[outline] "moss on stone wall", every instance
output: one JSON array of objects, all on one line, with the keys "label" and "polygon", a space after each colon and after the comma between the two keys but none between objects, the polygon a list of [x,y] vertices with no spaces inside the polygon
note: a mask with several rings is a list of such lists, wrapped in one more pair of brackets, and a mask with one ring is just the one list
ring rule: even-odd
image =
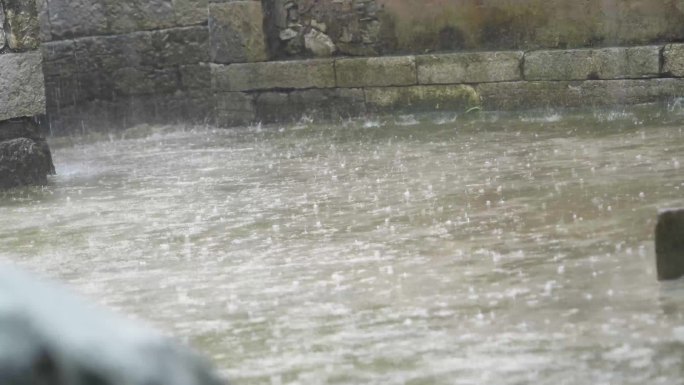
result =
[{"label": "moss on stone wall", "polygon": [[20,51],[33,50],[38,48],[40,43],[38,17],[34,0],[2,0],[2,9],[4,9],[4,34],[6,37],[9,48],[14,51]]}]

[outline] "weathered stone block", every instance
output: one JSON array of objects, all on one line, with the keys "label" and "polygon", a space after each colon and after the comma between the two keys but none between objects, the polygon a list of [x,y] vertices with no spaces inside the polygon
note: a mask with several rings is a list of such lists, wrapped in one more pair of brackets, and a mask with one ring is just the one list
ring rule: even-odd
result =
[{"label": "weathered stone block", "polygon": [[190,65],[184,65],[179,67],[181,82],[181,87],[184,89],[211,90],[211,69],[209,64],[192,64]]},{"label": "weathered stone block", "polygon": [[335,88],[335,77],[333,61],[325,59],[317,60],[251,63],[224,65],[212,65],[212,83],[214,91],[241,91],[277,89]]},{"label": "weathered stone block", "polygon": [[48,10],[47,0],[36,0],[36,7],[38,12],[39,34],[40,40],[43,42],[50,41],[51,39],[50,26]]},{"label": "weathered stone block", "polygon": [[414,56],[402,56],[400,57],[384,57],[362,58],[339,59],[335,61],[336,81],[337,87],[375,87],[392,86],[413,85],[417,84],[416,62]]},{"label": "weathered stone block", "polygon": [[662,79],[640,80],[624,79],[626,80],[572,81],[574,82],[555,81],[517,82],[487,83],[480,84],[477,89],[482,99],[483,107],[489,110],[506,110],[554,108],[601,107],[620,105],[629,105],[649,103],[664,101],[684,95],[684,79]]},{"label": "weathered stone block", "polygon": [[257,120],[267,123],[282,122],[295,122],[305,117],[317,120],[340,120],[364,115],[366,111],[363,90],[359,89],[313,89],[311,90],[300,90],[289,92],[268,92],[260,94],[256,100]]},{"label": "weathered stone block", "polygon": [[32,50],[38,48],[40,41],[40,29],[37,10],[35,0],[4,0],[5,24],[8,27],[7,32],[7,40],[10,48],[14,50]]},{"label": "weathered stone block", "polygon": [[169,93],[176,91],[179,87],[178,80],[178,74],[176,68],[168,68],[158,69],[146,67],[128,67],[117,70],[114,74],[114,78],[113,83],[115,91],[119,94],[126,95]]},{"label": "weathered stone block", "polygon": [[525,54],[524,63],[524,76],[526,80],[602,80],[658,77],[660,72],[660,46],[643,46],[641,47],[569,50],[537,51]]},{"label": "weathered stone block", "polygon": [[79,90],[79,84],[77,75],[72,75],[68,76],[45,77],[46,107],[46,111],[48,115],[51,115],[58,112],[64,107],[74,105],[82,101]]},{"label": "weathered stone block", "polygon": [[47,183],[47,175],[54,174],[54,168],[50,152],[45,142],[38,142],[24,137],[0,142],[0,188],[9,188],[27,185],[39,185]]},{"label": "weathered stone block", "polygon": [[169,29],[152,32],[152,43],[157,59],[156,66],[168,66],[186,64],[190,64],[209,61],[209,36],[208,29],[202,25],[198,27],[189,27]]},{"label": "weathered stone block", "polygon": [[102,1],[90,0],[51,0],[47,2],[50,30],[53,39],[61,39],[100,34],[107,31],[107,12],[106,5]]},{"label": "weathered stone block", "polygon": [[673,280],[684,276],[684,209],[670,209],[659,212],[655,233],[656,263],[658,280]]},{"label": "weathered stone block", "polygon": [[43,70],[46,77],[59,76],[69,76],[78,72],[75,54],[75,45],[73,40],[66,40],[64,41],[49,42],[41,44],[41,48],[43,59]]},{"label": "weathered stone block", "polygon": [[423,55],[416,57],[418,76],[418,83],[423,84],[447,84],[513,81],[522,80],[521,63],[524,54],[521,50],[512,52],[494,52]]},{"label": "weathered stone block", "polygon": [[215,103],[210,93],[194,91],[177,91],[172,93],[149,95],[134,95],[126,99],[123,106],[124,120],[124,127],[145,123],[150,124],[169,124],[180,123],[191,124],[208,123],[213,121]]},{"label": "weathered stone block", "polygon": [[663,53],[664,60],[663,67],[663,73],[678,77],[684,77],[684,44],[670,44],[665,46]]},{"label": "weathered stone block", "polygon": [[482,99],[483,107],[488,110],[507,110],[545,108],[566,106],[571,108],[576,107],[582,102],[584,96],[588,106],[591,102],[582,87],[583,82],[523,82],[512,82],[480,84],[477,89]]},{"label": "weathered stone block", "polygon": [[77,88],[75,91],[75,95],[76,103],[83,101],[96,99],[107,100],[113,99],[116,95],[115,78],[114,73],[99,71],[94,71],[92,72],[80,72],[77,76]]},{"label": "weathered stone block", "polygon": [[231,127],[251,124],[256,121],[256,108],[254,96],[246,93],[238,92],[230,92],[226,93],[218,93],[214,95],[216,102],[215,112],[216,124],[220,127]]},{"label": "weathered stone block", "polygon": [[106,7],[107,29],[107,33],[126,33],[145,30],[155,30],[165,28],[169,28],[175,26],[176,15],[175,15],[171,0],[99,0],[100,3],[104,2]]},{"label": "weathered stone block", "polygon": [[121,35],[87,37],[74,40],[75,49],[74,56],[80,72],[100,71],[107,72],[113,72],[123,67],[146,66],[153,66],[157,64],[158,60],[156,53],[152,46],[152,34],[148,31]]},{"label": "weathered stone block", "polygon": [[172,0],[173,7],[176,19],[176,24],[180,26],[186,26],[206,23],[208,19],[208,0]]},{"label": "weathered stone block", "polygon": [[211,58],[213,62],[226,64],[264,61],[268,59],[265,34],[263,30],[263,15],[261,1],[233,1],[225,3],[213,3],[209,5],[209,23],[211,54]]},{"label": "weathered stone block", "polygon": [[21,118],[10,120],[0,121],[0,142],[21,138],[26,138],[35,141],[44,141],[44,136],[41,129],[29,118]]},{"label": "weathered stone block", "polygon": [[41,55],[39,51],[16,54],[0,54],[0,100],[0,121],[16,117],[37,115],[45,113],[45,94]]},{"label": "weathered stone block", "polygon": [[408,112],[428,112],[441,110],[448,111],[462,111],[480,104],[479,96],[473,87],[466,85],[431,85],[429,86],[393,87],[383,88],[369,88],[365,90],[366,102],[370,111],[379,112],[389,112],[398,110]]}]

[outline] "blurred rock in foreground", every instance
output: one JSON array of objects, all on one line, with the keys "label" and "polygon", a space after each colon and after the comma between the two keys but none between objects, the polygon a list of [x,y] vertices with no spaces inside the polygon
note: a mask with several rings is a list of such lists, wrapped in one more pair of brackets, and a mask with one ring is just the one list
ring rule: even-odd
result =
[{"label": "blurred rock in foreground", "polygon": [[190,351],[156,332],[82,301],[55,284],[44,282],[20,270],[0,264],[0,385],[41,385],[45,384],[64,385],[219,385],[223,382],[215,375],[208,363]]}]

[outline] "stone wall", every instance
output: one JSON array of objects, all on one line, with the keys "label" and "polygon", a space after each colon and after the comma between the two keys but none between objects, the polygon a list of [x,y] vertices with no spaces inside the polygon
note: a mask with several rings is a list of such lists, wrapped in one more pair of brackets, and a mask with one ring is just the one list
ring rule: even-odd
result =
[{"label": "stone wall", "polygon": [[361,58],[315,59],[222,65],[212,65],[212,85],[218,105],[217,124],[224,126],[262,122],[296,121],[304,116],[316,119],[337,119],[400,111],[404,113],[442,111],[463,112],[472,107],[496,110],[589,107],[604,107],[667,101],[684,96],[684,44],[669,44],[631,47],[569,50],[502,51]]},{"label": "stone wall", "polygon": [[[123,0],[40,0],[48,125],[56,134],[125,127],[140,123],[186,122],[226,125],[297,120],[303,115],[325,119],[383,113],[399,107],[402,111],[459,110],[478,105],[492,109],[530,108],[641,103],[680,97],[681,46],[666,43],[684,40],[684,5],[681,1],[603,0],[599,2],[572,2],[565,0]],[[588,46],[592,49],[559,49]]]},{"label": "stone wall", "polygon": [[567,48],[638,45],[684,40],[684,0],[659,0],[655,1],[629,0],[576,1],[564,0],[340,0],[330,1],[308,0],[264,0],[268,40],[272,55],[277,58],[338,55],[369,56],[393,54],[420,54],[431,52],[466,50],[493,50]]},{"label": "stone wall", "polygon": [[47,182],[46,176],[54,172],[50,151],[44,137],[36,122],[45,112],[45,93],[41,62],[38,16],[35,4],[32,0],[0,0],[0,189],[28,184],[42,184]]},{"label": "stone wall", "polygon": [[210,57],[207,0],[41,0],[41,13],[42,49],[46,89],[48,124],[54,134],[121,127],[142,122],[157,123],[180,121],[197,123],[207,121],[214,114],[208,90],[210,85],[208,61]]}]

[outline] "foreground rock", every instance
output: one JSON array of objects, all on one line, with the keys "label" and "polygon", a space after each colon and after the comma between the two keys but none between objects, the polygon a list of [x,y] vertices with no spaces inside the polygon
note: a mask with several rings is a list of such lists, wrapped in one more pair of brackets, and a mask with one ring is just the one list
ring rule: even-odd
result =
[{"label": "foreground rock", "polygon": [[84,303],[56,285],[39,281],[26,273],[7,266],[0,265],[0,385],[31,385],[48,384],[71,385],[218,385],[222,383],[205,362],[186,349],[157,333]]},{"label": "foreground rock", "polygon": [[670,280],[677,279],[684,276],[684,209],[663,210],[659,215],[655,235],[657,272],[659,280]]},{"label": "foreground rock", "polygon": [[18,120],[0,122],[0,188],[9,188],[26,185],[39,185],[47,183],[47,176],[55,173],[51,153],[47,143],[36,124],[31,119],[20,119]]}]

